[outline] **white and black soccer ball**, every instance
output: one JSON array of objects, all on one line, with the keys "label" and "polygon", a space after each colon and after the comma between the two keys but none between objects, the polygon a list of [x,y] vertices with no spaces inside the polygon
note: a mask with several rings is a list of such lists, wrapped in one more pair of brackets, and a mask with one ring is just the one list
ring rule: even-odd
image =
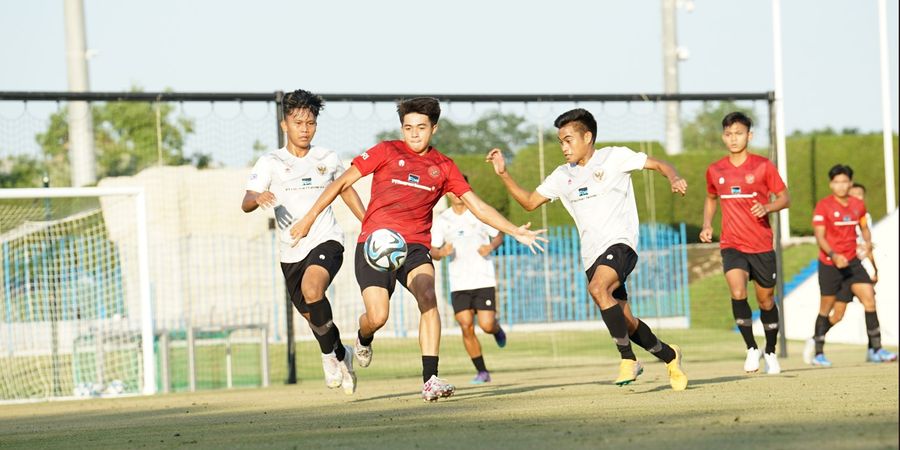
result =
[{"label": "white and black soccer ball", "polygon": [[384,228],[376,230],[369,235],[364,244],[365,260],[371,267],[381,272],[389,272],[397,270],[405,261],[407,254],[407,246],[405,240],[400,234],[393,230]]}]

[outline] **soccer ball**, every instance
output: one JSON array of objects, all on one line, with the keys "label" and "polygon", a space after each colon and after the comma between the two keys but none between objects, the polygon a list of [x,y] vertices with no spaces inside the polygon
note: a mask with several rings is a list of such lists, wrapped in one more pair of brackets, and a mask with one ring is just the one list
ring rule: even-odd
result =
[{"label": "soccer ball", "polygon": [[390,229],[378,229],[371,233],[367,238],[364,244],[365,261],[373,268],[381,272],[388,272],[397,270],[405,261],[407,254],[407,246],[403,237],[395,231]]}]

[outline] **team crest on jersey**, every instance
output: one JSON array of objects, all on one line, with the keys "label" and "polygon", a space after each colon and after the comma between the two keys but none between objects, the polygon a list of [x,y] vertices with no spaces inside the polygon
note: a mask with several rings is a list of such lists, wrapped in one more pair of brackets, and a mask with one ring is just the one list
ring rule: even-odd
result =
[{"label": "team crest on jersey", "polygon": [[852,219],[850,215],[846,215],[843,217],[843,221],[845,222],[849,222],[853,220]]},{"label": "team crest on jersey", "polygon": [[440,173],[439,169],[435,166],[430,166],[428,169],[428,174],[433,178],[438,178],[440,174]]},{"label": "team crest on jersey", "polygon": [[741,187],[739,186],[730,186],[731,194],[740,194],[741,192]]},{"label": "team crest on jersey", "polygon": [[405,165],[405,160],[402,159],[398,161],[399,168],[400,167],[404,167]]},{"label": "team crest on jersey", "polygon": [[586,187],[582,187],[578,189],[578,196],[580,197],[587,196],[588,194],[588,188]]},{"label": "team crest on jersey", "polygon": [[324,175],[326,170],[326,166],[324,164],[321,164],[317,165],[316,169],[320,175]]},{"label": "team crest on jersey", "polygon": [[255,180],[258,178],[258,174],[254,173],[252,173],[249,178],[250,181]]},{"label": "team crest on jersey", "polygon": [[599,168],[593,172],[593,176],[596,181],[598,182],[602,181],[604,174],[603,168]]},{"label": "team crest on jersey", "polygon": [[312,183],[312,179],[310,178],[302,178],[301,181],[302,186],[310,186]]},{"label": "team crest on jersey", "polygon": [[724,177],[720,177],[718,180],[718,184],[724,184],[725,180]]},{"label": "team crest on jersey", "polygon": [[418,175],[412,174],[408,174],[408,182],[413,183],[419,183],[420,178]]},{"label": "team crest on jersey", "polygon": [[752,174],[747,174],[745,177],[745,182],[748,184],[753,184],[755,181],[755,176]]}]

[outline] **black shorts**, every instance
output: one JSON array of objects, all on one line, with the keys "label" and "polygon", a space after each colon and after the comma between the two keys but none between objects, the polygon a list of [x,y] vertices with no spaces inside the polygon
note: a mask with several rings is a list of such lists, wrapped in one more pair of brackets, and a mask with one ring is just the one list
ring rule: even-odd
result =
[{"label": "black shorts", "polygon": [[848,267],[839,269],[832,265],[828,265],[819,261],[818,270],[818,279],[820,287],[820,294],[823,296],[836,296],[839,301],[846,302],[850,302],[854,299],[851,289],[852,284],[863,283],[872,284],[872,281],[865,269],[857,257],[849,261]]},{"label": "black shorts", "polygon": [[364,243],[357,243],[355,258],[355,273],[361,292],[370,286],[382,287],[388,290],[389,297],[393,294],[398,279],[402,285],[408,288],[407,283],[408,274],[416,268],[424,264],[433,265],[429,248],[421,244],[407,244],[407,257],[404,262],[395,272],[382,272],[373,268],[366,262],[363,249]]},{"label": "black shorts", "polygon": [[759,287],[766,288],[772,288],[776,285],[777,279],[777,273],[776,256],[774,251],[759,253],[745,253],[733,248],[723,248],[721,252],[724,273],[734,269],[740,269],[748,273],[750,280],[754,281]]},{"label": "black shorts", "polygon": [[638,256],[632,248],[625,244],[615,244],[609,248],[595,260],[593,264],[586,272],[587,278],[589,284],[599,265],[604,265],[610,267],[617,273],[620,284],[612,293],[612,297],[617,300],[628,301],[628,296],[626,286],[626,282],[627,278],[634,269],[638,260]]},{"label": "black shorts", "polygon": [[329,285],[333,281],[343,262],[344,247],[336,241],[329,240],[313,248],[306,258],[298,262],[288,263],[281,263],[288,293],[292,302],[301,314],[310,312],[302,294],[301,282],[307,268],[313,264],[325,268],[329,275]]},{"label": "black shorts", "polygon": [[479,310],[496,311],[496,291],[495,287],[482,288],[467,290],[455,291],[451,292],[451,301],[455,314],[467,310]]}]

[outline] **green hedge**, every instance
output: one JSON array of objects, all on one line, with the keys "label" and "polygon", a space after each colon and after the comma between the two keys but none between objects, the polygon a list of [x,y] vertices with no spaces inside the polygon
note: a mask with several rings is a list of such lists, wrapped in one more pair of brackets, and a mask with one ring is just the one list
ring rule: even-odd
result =
[{"label": "green hedge", "polygon": [[[855,171],[854,178],[868,187],[867,206],[876,220],[885,215],[883,155],[881,135],[843,135],[839,136],[797,137],[787,139],[788,183],[792,199],[790,219],[792,235],[812,235],[810,220],[815,203],[829,193],[827,174],[828,168],[837,163],[849,164]],[[696,242],[702,220],[703,200],[705,196],[705,172],[710,163],[724,156],[726,152],[694,152],[677,155],[665,155],[660,143],[606,142],[597,146],[624,145],[636,151],[643,151],[666,160],[673,164],[688,182],[689,192],[685,197],[671,194],[667,180],[656,172],[634,173],[633,180],[641,221],[650,221],[654,214],[658,223],[683,223],[687,224],[689,240]],[[483,155],[459,155],[453,157],[463,172],[467,174],[476,193],[517,224],[530,221],[535,225],[541,224],[541,211],[526,212],[510,198]],[[539,184],[540,176],[537,144],[520,150],[509,164],[510,173],[525,189],[532,190]],[[547,141],[544,148],[545,173],[549,174],[556,167],[563,162],[558,143]],[[547,205],[548,226],[566,225],[574,223],[558,201]],[[899,161],[897,136],[894,140],[895,161]],[[649,183],[653,184],[653,196],[648,190]]]}]

